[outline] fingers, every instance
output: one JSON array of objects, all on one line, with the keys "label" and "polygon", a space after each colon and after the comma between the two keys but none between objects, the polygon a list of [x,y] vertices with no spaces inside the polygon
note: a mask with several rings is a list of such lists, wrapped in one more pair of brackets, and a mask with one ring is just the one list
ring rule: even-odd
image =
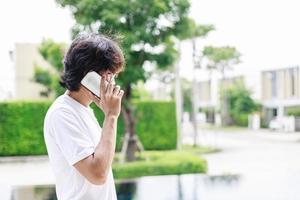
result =
[{"label": "fingers", "polygon": [[121,97],[123,96],[124,92],[124,90],[120,90],[118,96]]},{"label": "fingers", "polygon": [[113,81],[107,82],[105,76],[102,76],[100,86],[100,97],[104,97],[106,99],[112,97],[110,96],[122,97],[124,93],[124,91],[122,90],[120,90],[120,86],[119,85],[115,85]]},{"label": "fingers", "polygon": [[120,90],[120,86],[118,85],[116,86],[115,86],[113,91],[113,95],[117,96],[118,95]]},{"label": "fingers", "polygon": [[124,90],[120,90],[120,86],[117,85],[117,87],[116,85],[113,91],[113,95],[120,97],[122,97],[124,93]]},{"label": "fingers", "polygon": [[113,94],[114,86],[112,82],[109,82],[107,88],[106,94],[108,95],[112,95]]}]

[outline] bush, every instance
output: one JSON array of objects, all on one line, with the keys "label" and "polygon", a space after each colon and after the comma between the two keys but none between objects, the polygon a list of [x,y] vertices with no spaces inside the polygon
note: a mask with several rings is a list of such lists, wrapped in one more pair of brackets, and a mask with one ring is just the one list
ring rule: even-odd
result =
[{"label": "bush", "polygon": [[[147,101],[135,101],[133,104],[137,121],[136,124],[136,132],[143,145],[145,150],[168,150],[176,148],[177,138],[177,127],[176,123],[175,102]],[[118,120],[117,149],[119,152],[121,149],[124,130],[125,132],[124,122],[120,116],[120,120]],[[101,125],[103,122],[104,116],[102,112],[98,109],[94,109],[96,116]],[[96,104],[91,107],[96,108]]]},{"label": "bush", "polygon": [[237,126],[241,126],[244,127],[248,126],[248,114],[241,114],[239,115],[235,115],[234,117],[234,121]]},{"label": "bush", "polygon": [[17,155],[33,155],[46,154],[46,148],[44,143],[43,134],[43,120],[46,113],[50,104],[49,102],[11,102],[7,103],[1,103],[0,106],[0,156]]},{"label": "bush", "polygon": [[233,85],[232,85],[224,90],[222,93],[222,102],[224,105],[225,97],[225,93],[229,106],[229,114],[235,125],[242,126],[247,126],[248,124],[248,115],[254,112],[255,112],[259,111],[260,107],[260,105],[255,102],[251,97],[251,91],[248,89],[246,87],[242,81],[238,81]]},{"label": "bush", "polygon": [[136,107],[136,114],[137,118],[136,131],[144,146],[145,150],[162,150],[175,149],[177,141],[177,136],[176,111],[174,102],[154,102],[149,101],[147,102],[141,102],[135,103]]},{"label": "bush", "polygon": [[291,116],[300,117],[300,107],[290,107],[292,108],[287,108],[287,110],[286,111],[289,116]]},{"label": "bush", "polygon": [[[29,155],[40,155],[47,154],[43,136],[43,123],[45,115],[52,102],[47,101],[16,101],[12,102],[0,102],[0,156]],[[160,150],[175,149],[176,147],[177,134],[175,112],[175,106],[174,102],[135,102],[136,112],[138,119],[136,129],[141,141],[144,145],[145,149],[152,150]],[[121,150],[121,141],[124,131],[124,123],[121,116],[118,121],[117,140],[117,150]],[[101,126],[102,125],[103,119],[103,115],[99,109],[95,109],[95,114]],[[91,108],[95,108],[94,104]]]},{"label": "bush", "polygon": [[207,164],[205,160],[194,154],[190,152],[184,151],[149,151],[147,152],[143,152],[137,156],[138,160],[133,162],[121,164],[116,162],[113,165],[113,173],[115,178],[118,179],[132,178],[144,176],[163,175],[177,174],[194,173],[205,173],[207,170]]}]

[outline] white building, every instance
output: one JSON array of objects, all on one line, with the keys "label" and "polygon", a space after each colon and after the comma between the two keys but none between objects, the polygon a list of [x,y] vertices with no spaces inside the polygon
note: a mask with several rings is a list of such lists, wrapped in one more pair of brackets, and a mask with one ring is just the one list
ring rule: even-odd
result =
[{"label": "white building", "polygon": [[15,74],[14,85],[15,86],[14,93],[14,99],[18,100],[19,99],[27,100],[31,99],[45,99],[45,97],[41,97],[40,93],[45,87],[33,81],[34,71],[34,67],[37,66],[44,68],[52,69],[53,70],[49,63],[46,62],[40,54],[38,50],[38,44],[26,43],[16,43],[12,55],[13,62]]},{"label": "white building", "polygon": [[14,95],[14,80],[13,82],[14,76],[14,69],[12,61],[12,51],[8,51],[4,54],[2,55],[1,59],[1,64],[0,69],[1,67],[0,80],[0,99],[1,101],[5,100],[9,100],[13,99]]},{"label": "white building", "polygon": [[265,117],[267,124],[276,117],[282,118],[286,113],[289,108],[296,107],[300,106],[300,66],[291,67],[273,70],[263,71],[261,75],[262,92],[261,101],[264,109]]},{"label": "white building", "polygon": [[[234,84],[238,80],[243,81],[247,87],[253,92],[253,98],[262,104],[263,108],[263,115],[266,125],[268,126],[270,121],[275,118],[281,118],[285,116],[289,108],[296,107],[300,107],[300,66],[295,66],[293,67],[289,67],[271,70],[263,71],[256,74],[259,77],[253,77],[253,74],[241,74],[228,77],[222,84]],[[199,101],[198,99],[198,106],[207,112],[209,110],[207,118],[209,122],[213,122],[214,112],[219,109],[220,103],[220,77],[216,75],[210,80],[208,75],[207,77],[197,83]]]},{"label": "white building", "polygon": [[201,111],[206,113],[207,122],[212,123],[216,122],[215,121],[215,115],[219,110],[220,112],[220,99],[221,85],[226,85],[226,87],[230,87],[232,85],[237,83],[238,82],[245,82],[244,78],[246,77],[238,75],[240,76],[234,75],[236,76],[227,77],[223,80],[219,77],[214,77],[212,76],[207,80],[198,81],[197,84],[196,88],[197,88],[196,92],[198,96],[197,106]]}]

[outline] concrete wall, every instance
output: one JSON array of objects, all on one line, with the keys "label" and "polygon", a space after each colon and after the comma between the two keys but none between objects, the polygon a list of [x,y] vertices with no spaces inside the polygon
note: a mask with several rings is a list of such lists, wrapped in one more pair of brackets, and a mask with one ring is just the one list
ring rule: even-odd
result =
[{"label": "concrete wall", "polygon": [[14,56],[15,78],[15,95],[14,99],[46,99],[40,96],[40,91],[42,91],[44,87],[41,85],[32,81],[34,73],[34,67],[37,65],[44,68],[52,69],[50,65],[43,59],[38,50],[38,44],[21,43],[23,44],[15,44]]},{"label": "concrete wall", "polygon": [[199,101],[202,102],[211,102],[212,98],[211,95],[211,81],[202,81],[197,83],[197,91],[198,89],[197,93],[199,94],[198,98],[199,96]]},{"label": "concrete wall", "polygon": [[[299,67],[293,67],[291,68],[287,68],[278,70],[266,71],[262,72],[262,101],[264,101],[274,99],[280,100],[295,99],[300,99],[300,78]],[[273,93],[272,95],[272,90],[276,89]],[[273,82],[272,79],[276,79]]]}]

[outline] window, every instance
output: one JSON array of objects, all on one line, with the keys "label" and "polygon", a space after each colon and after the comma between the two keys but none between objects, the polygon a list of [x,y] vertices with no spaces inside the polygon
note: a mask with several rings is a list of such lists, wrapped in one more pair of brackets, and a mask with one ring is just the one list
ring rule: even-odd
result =
[{"label": "window", "polygon": [[290,81],[291,93],[291,97],[294,97],[296,94],[296,89],[295,85],[296,77],[295,78],[296,73],[295,75],[296,71],[295,68],[291,68],[290,70],[289,68]]},{"label": "window", "polygon": [[272,98],[276,98],[277,96],[277,75],[275,71],[271,71],[273,72],[270,72],[271,78],[271,94]]}]

